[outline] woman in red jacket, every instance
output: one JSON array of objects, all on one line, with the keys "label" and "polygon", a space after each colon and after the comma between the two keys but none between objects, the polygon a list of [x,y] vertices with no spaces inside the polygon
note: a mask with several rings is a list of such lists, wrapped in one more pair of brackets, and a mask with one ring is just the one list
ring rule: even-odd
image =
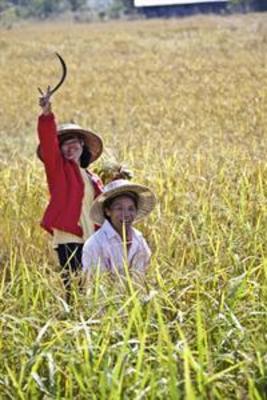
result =
[{"label": "woman in red jacket", "polygon": [[94,226],[89,216],[89,212],[92,202],[102,191],[103,186],[99,177],[85,169],[101,155],[103,146],[101,138],[93,132],[86,130],[75,124],[67,124],[57,127],[55,121],[55,117],[51,109],[49,88],[47,93],[39,99],[39,103],[42,109],[42,113],[38,120],[38,134],[40,143],[37,150],[37,154],[44,164],[50,196],[50,200],[42,219],[41,226],[53,235],[53,246],[57,253],[62,270],[62,276],[66,291],[66,300],[70,300],[70,273],[75,272],[81,268],[81,257],[83,244],[94,231]]}]

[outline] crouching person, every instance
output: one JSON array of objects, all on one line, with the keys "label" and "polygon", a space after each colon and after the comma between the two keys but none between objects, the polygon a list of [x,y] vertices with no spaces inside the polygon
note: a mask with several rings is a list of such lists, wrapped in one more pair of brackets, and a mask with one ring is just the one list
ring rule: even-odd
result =
[{"label": "crouching person", "polygon": [[129,274],[133,277],[143,277],[145,273],[151,257],[151,252],[146,241],[140,232],[132,226],[135,223],[147,216],[155,206],[156,200],[155,196],[150,189],[142,185],[136,184],[124,179],[119,179],[109,183],[104,187],[104,191],[95,200],[90,211],[90,217],[96,223],[101,225],[101,228],[88,239],[83,247],[82,260],[82,266],[86,282],[97,269],[100,273],[107,272],[115,276]]}]

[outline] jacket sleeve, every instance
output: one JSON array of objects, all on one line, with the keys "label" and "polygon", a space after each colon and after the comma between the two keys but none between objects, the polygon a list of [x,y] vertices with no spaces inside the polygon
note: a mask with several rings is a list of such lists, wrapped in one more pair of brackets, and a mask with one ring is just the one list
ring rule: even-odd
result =
[{"label": "jacket sleeve", "polygon": [[55,121],[55,117],[53,113],[46,115],[40,115],[38,121],[38,134],[40,145],[40,152],[41,158],[45,165],[48,176],[52,174],[55,169],[58,162],[61,158],[61,154],[57,134],[57,130]]},{"label": "jacket sleeve", "polygon": [[[104,190],[104,186],[102,181],[99,176],[95,174],[90,171],[87,171],[91,179],[94,189],[94,199],[100,195],[103,191]],[[94,230],[97,231],[100,227],[100,225],[96,224],[94,224]]]},{"label": "jacket sleeve", "polygon": [[103,191],[104,187],[103,183],[99,176],[95,174],[90,171],[87,171],[91,179],[94,189],[94,199],[100,195]]}]

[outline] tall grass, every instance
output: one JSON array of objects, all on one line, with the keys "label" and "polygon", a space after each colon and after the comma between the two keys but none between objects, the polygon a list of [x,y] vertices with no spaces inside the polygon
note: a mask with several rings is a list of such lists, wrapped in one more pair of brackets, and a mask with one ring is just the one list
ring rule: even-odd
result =
[{"label": "tall grass", "polygon": [[[266,14],[229,17],[204,17],[162,21],[151,21],[90,25],[33,25],[0,32],[1,141],[0,180],[0,255],[1,259],[0,288],[0,397],[4,399],[73,399],[265,399],[267,390],[266,345],[267,298],[266,223],[266,167],[267,85],[266,60],[267,41]],[[134,170],[136,180],[149,185],[158,196],[158,208],[140,227],[154,252],[144,288],[127,281],[122,285],[99,276],[92,285],[81,293],[74,276],[73,303],[69,305],[64,302],[64,293],[50,239],[38,226],[48,199],[43,167],[35,156],[36,139],[37,89],[57,81],[60,70],[53,51],[59,51],[67,61],[69,72],[65,85],[54,99],[53,106],[61,123],[71,119],[102,134],[106,147]],[[101,161],[93,167],[97,172],[101,170]]]}]

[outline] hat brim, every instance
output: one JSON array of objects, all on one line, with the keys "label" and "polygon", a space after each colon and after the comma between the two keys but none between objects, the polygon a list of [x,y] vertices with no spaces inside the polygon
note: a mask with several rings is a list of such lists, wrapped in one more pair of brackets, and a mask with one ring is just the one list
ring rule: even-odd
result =
[{"label": "hat brim", "polygon": [[101,137],[92,131],[80,129],[66,129],[62,130],[58,129],[58,135],[60,143],[65,140],[66,137],[72,134],[76,136],[81,137],[84,142],[85,145],[90,152],[91,154],[91,158],[90,163],[94,162],[95,161],[99,158],[102,153],[103,149],[103,143]]},{"label": "hat brim", "polygon": [[[59,129],[57,133],[58,133],[58,137],[60,145],[64,140],[66,140],[68,136],[73,135],[80,137],[91,154],[90,164],[98,159],[102,153],[103,149],[103,143],[101,137],[92,131],[74,128],[69,128],[71,129],[62,129],[64,130]],[[39,144],[36,151],[39,159],[42,160],[40,144]]]},{"label": "hat brim", "polygon": [[94,201],[90,210],[90,217],[94,223],[102,225],[105,219],[103,206],[105,201],[112,198],[123,195],[125,192],[125,195],[130,192],[134,193],[138,197],[138,201],[137,214],[134,223],[139,221],[148,216],[155,206],[156,202],[156,198],[153,192],[148,188],[146,186],[134,184],[129,184],[122,187],[115,188],[107,192],[100,194]]}]

